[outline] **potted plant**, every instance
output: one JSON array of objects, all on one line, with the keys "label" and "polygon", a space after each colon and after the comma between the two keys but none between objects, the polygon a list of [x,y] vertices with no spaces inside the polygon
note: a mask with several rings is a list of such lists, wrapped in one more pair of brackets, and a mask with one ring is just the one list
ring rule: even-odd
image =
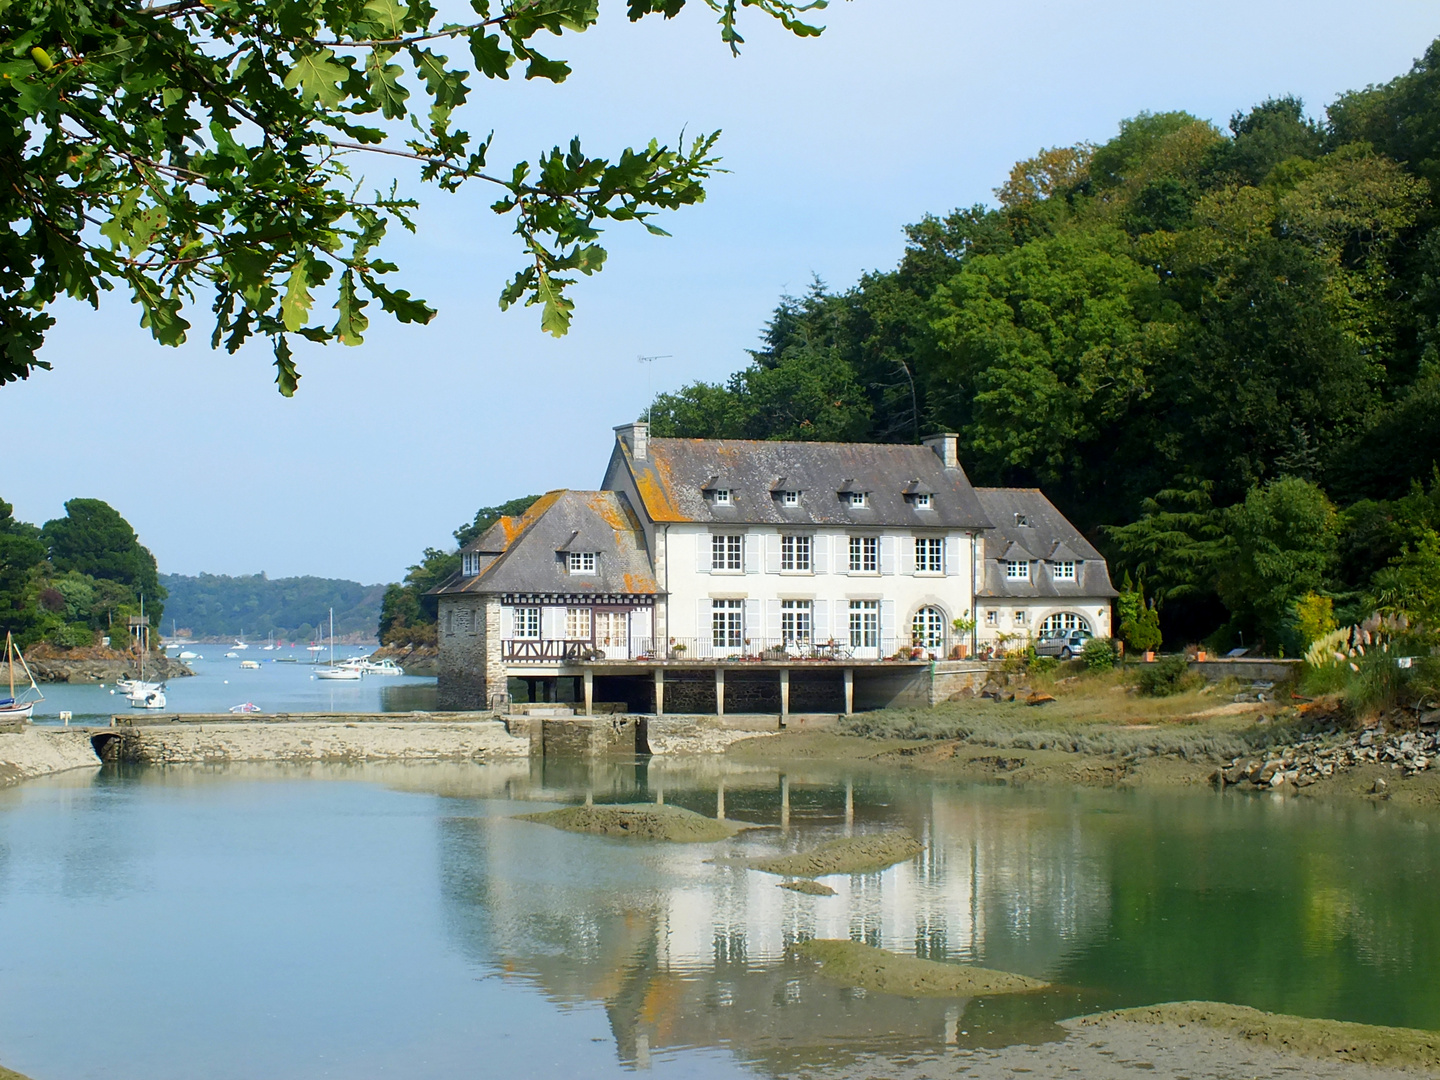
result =
[{"label": "potted plant", "polygon": [[963,639],[973,632],[976,626],[976,621],[971,615],[970,609],[966,609],[963,616],[952,620],[952,629],[956,637],[962,640],[956,642],[952,650],[954,659],[967,659],[970,645]]}]

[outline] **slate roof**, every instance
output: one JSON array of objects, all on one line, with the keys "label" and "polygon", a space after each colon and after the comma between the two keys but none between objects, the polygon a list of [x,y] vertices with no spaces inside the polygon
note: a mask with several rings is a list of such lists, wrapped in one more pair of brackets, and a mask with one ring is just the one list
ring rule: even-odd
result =
[{"label": "slate roof", "polygon": [[[618,439],[613,453],[622,455],[651,521],[757,525],[825,525],[986,529],[991,525],[962,467],[947,469],[933,449],[915,445],[650,438],[645,459],[636,461],[628,445]],[[864,491],[869,501],[865,508],[850,507],[838,493]],[[729,487],[732,502],[718,507],[705,492]],[[800,506],[782,506],[779,491],[800,490]],[[905,494],[930,493],[931,508],[918,508]]]},{"label": "slate roof", "polygon": [[[480,574],[469,577],[456,575],[432,591],[434,595],[515,593],[581,595],[634,595],[659,593],[639,521],[624,494],[616,492],[559,490],[545,494],[520,517],[504,517],[461,551],[480,554]],[[568,574],[564,554],[573,551],[597,552],[597,573]]]},{"label": "slate roof", "polygon": [[[1104,558],[1038,489],[1002,488],[977,488],[976,494],[995,531],[986,535],[984,568],[978,596],[1017,598],[1107,598],[1119,595],[1110,582]],[[1005,578],[1005,560],[1037,560],[1030,581],[1013,581]],[[1051,577],[1050,562],[1078,561],[1076,581],[1056,581]],[[1027,525],[1016,525],[1017,514],[1023,516]]]}]

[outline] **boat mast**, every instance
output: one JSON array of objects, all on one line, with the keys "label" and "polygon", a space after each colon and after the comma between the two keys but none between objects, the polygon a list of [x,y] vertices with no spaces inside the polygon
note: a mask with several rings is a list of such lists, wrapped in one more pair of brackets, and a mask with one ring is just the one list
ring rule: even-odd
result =
[{"label": "boat mast", "polygon": [[333,611],[333,606],[329,611],[330,652],[330,666],[334,668],[334,634]]},{"label": "boat mast", "polygon": [[9,678],[10,698],[12,702],[15,698],[13,660],[14,652],[13,637],[10,631],[7,631],[7,641],[6,648],[9,673]]}]

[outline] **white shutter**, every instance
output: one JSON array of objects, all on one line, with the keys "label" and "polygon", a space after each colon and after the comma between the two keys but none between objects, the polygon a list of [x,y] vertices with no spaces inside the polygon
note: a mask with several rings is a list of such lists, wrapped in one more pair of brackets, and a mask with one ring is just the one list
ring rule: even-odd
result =
[{"label": "white shutter", "polygon": [[709,573],[712,569],[712,538],[708,532],[697,533],[697,549],[696,566],[698,572]]},{"label": "white shutter", "polygon": [[695,629],[696,646],[691,652],[691,657],[698,659],[702,653],[708,655],[708,650],[711,646],[712,624],[712,608],[711,601],[707,598],[697,600],[696,631]]},{"label": "white shutter", "polygon": [[754,540],[765,545],[765,572],[771,574],[779,574],[781,569],[781,546],[784,540],[778,535],[757,535]]},{"label": "white shutter", "polygon": [[759,573],[762,560],[761,544],[763,543],[763,536],[758,534],[743,534],[741,538],[743,557],[742,562],[745,573],[750,574]]},{"label": "white shutter", "polygon": [[896,624],[896,605],[894,600],[882,600],[880,604],[880,646],[883,653],[899,647],[898,635]]},{"label": "white shutter", "polygon": [[881,536],[880,541],[880,570],[883,575],[894,575],[896,568],[896,538],[892,536]]},{"label": "white shutter", "polygon": [[813,640],[818,643],[828,642],[832,635],[829,623],[829,601],[822,599],[813,600],[812,613],[812,632]]},{"label": "white shutter", "polygon": [[501,628],[500,635],[502,639],[509,639],[514,637],[514,621],[513,608],[507,605],[501,607]]},{"label": "white shutter", "polygon": [[763,616],[761,599],[745,599],[744,604],[744,638],[748,639],[755,645],[760,644],[756,639],[763,637]]},{"label": "white shutter", "polygon": [[779,642],[782,636],[781,607],[781,601],[777,599],[768,599],[765,601],[766,609],[765,636],[768,640],[768,644],[775,644]]},{"label": "white shutter", "polygon": [[829,573],[830,537],[822,534],[814,536],[812,542],[812,563],[815,574]]},{"label": "white shutter", "polygon": [[564,637],[563,626],[564,609],[550,606],[541,607],[541,620],[540,635],[542,639],[548,639],[552,640]]},{"label": "white shutter", "polygon": [[898,543],[899,568],[898,573],[905,576],[913,576],[916,571],[915,549],[917,541],[912,537],[900,537]]},{"label": "white shutter", "polygon": [[958,576],[960,572],[960,557],[962,545],[960,538],[952,536],[944,539],[943,543],[944,563],[944,571],[947,576]]}]

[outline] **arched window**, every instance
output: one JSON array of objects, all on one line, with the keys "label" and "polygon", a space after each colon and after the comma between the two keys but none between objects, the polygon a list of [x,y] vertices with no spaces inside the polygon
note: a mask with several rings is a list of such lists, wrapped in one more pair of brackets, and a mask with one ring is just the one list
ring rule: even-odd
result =
[{"label": "arched window", "polygon": [[1075,629],[1079,629],[1087,633],[1091,633],[1091,626],[1084,617],[1072,612],[1060,612],[1049,616],[1041,623],[1041,635],[1045,636]]},{"label": "arched window", "polygon": [[915,613],[912,625],[912,640],[914,645],[928,649],[943,649],[945,644],[945,629],[946,623],[944,615],[937,607],[926,606],[921,608]]}]

